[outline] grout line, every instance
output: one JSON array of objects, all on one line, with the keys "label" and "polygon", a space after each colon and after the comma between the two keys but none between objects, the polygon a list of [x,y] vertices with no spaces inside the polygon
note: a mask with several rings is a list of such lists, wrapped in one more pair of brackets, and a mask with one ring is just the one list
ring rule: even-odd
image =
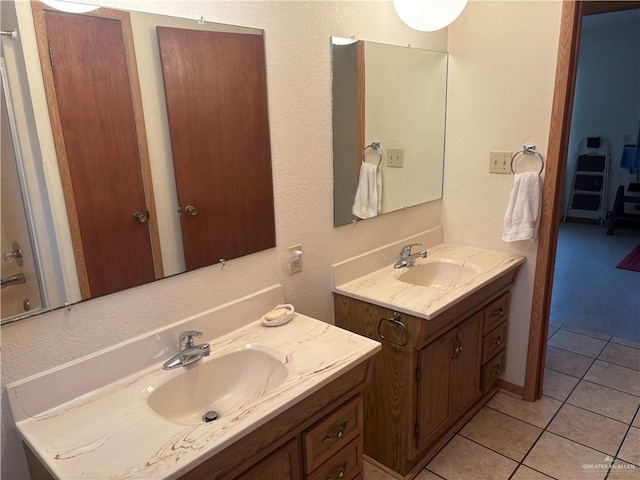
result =
[{"label": "grout line", "polygon": [[614,362],[615,361],[606,360],[599,358],[596,359],[601,362],[610,364],[623,368],[637,372],[640,372],[640,365],[639,368],[635,368],[624,365],[619,364]]},{"label": "grout line", "polygon": [[592,380],[583,379],[580,380],[582,381],[596,385],[613,390],[617,392],[626,394],[636,398],[640,398],[640,396],[615,388],[608,385],[604,385],[596,382]]},{"label": "grout line", "polygon": [[[591,355],[586,355],[583,353],[576,352],[571,350],[554,345],[547,345],[554,348],[560,350],[574,354],[584,357],[592,359],[597,359],[597,356],[595,357],[589,356]],[[601,351],[598,355],[598,356],[602,353]]]}]

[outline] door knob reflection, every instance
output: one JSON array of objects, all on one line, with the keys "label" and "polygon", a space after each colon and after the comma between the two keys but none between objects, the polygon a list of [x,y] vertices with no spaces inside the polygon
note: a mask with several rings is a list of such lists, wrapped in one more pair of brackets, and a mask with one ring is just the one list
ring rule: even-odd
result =
[{"label": "door knob reflection", "polygon": [[141,223],[146,223],[148,219],[147,215],[141,212],[138,211],[134,213],[134,218],[136,222]]},{"label": "door knob reflection", "polygon": [[190,216],[194,216],[197,215],[198,211],[196,207],[192,205],[187,205],[185,208],[185,213]]}]

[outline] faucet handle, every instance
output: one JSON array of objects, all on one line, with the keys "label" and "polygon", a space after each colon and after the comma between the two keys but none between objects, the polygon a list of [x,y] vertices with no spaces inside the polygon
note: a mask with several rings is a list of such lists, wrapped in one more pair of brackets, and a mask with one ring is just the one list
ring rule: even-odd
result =
[{"label": "faucet handle", "polygon": [[203,336],[203,332],[190,330],[191,331],[185,331],[180,334],[180,346],[183,348],[188,348],[193,347],[193,337],[201,338]]},{"label": "faucet handle", "polygon": [[415,243],[406,245],[402,247],[401,254],[401,255],[406,256],[410,255],[412,247],[416,246],[420,246],[423,244],[419,242],[420,243]]}]

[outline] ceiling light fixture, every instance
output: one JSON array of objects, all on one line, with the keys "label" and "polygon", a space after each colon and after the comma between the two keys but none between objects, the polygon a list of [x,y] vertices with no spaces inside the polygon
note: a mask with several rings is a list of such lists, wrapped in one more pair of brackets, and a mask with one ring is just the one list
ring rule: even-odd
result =
[{"label": "ceiling light fixture", "polygon": [[427,32],[439,30],[451,24],[461,13],[467,4],[467,0],[393,0],[393,5],[398,15],[403,22],[413,29]]},{"label": "ceiling light fixture", "polygon": [[51,7],[64,12],[71,13],[78,13],[78,14],[91,12],[101,7],[94,5],[83,4],[59,0],[42,0],[42,2]]}]

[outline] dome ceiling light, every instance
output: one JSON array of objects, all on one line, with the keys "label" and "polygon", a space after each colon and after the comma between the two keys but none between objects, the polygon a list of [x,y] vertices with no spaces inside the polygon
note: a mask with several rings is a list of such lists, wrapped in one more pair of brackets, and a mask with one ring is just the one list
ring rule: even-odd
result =
[{"label": "dome ceiling light", "polygon": [[414,30],[429,32],[439,30],[451,24],[461,13],[467,4],[467,0],[393,0],[392,3],[398,15],[403,22]]}]

